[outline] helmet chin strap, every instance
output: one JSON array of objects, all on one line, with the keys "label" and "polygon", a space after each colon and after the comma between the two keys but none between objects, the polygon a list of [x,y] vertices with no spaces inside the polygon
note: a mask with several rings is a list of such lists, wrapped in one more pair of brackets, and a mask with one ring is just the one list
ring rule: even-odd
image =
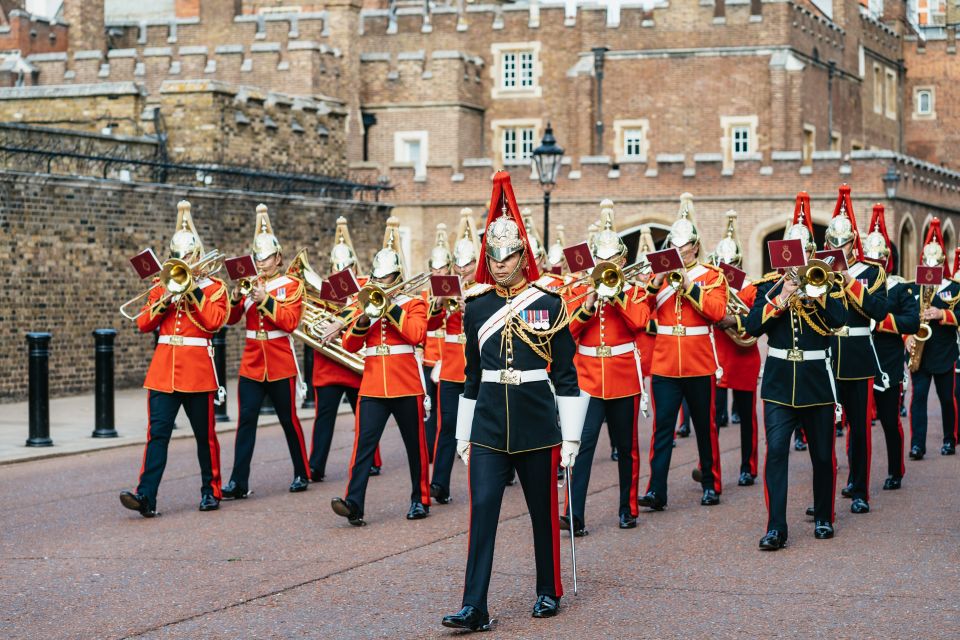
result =
[{"label": "helmet chin strap", "polygon": [[502,279],[498,278],[494,275],[493,277],[498,286],[505,287],[509,287],[511,283],[524,266],[525,260],[525,250],[516,266],[510,274]]}]

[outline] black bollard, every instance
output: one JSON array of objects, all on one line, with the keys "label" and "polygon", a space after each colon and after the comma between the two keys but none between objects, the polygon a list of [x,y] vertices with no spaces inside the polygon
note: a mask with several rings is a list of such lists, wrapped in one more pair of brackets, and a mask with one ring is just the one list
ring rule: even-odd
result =
[{"label": "black bollard", "polygon": [[117,332],[113,329],[100,329],[92,331],[95,341],[95,428],[92,434],[93,438],[111,438],[119,435],[115,429],[114,408],[114,343]]},{"label": "black bollard", "polygon": [[301,408],[308,409],[315,408],[315,401],[312,386],[314,359],[314,350],[309,345],[304,344],[303,370],[304,382],[307,386],[307,392],[302,403]]},{"label": "black bollard", "polygon": [[29,354],[29,436],[26,442],[26,446],[33,447],[41,447],[52,446],[53,442],[49,435],[49,345],[53,335],[49,333],[28,333],[27,338]]},{"label": "black bollard", "polygon": [[[226,336],[228,329],[225,325],[220,331],[215,334],[212,339],[212,343],[214,350],[214,361],[218,379],[223,387],[226,388],[225,382],[226,378]],[[229,422],[230,420],[227,411],[226,397],[221,405],[215,405],[215,418],[217,422]]]}]

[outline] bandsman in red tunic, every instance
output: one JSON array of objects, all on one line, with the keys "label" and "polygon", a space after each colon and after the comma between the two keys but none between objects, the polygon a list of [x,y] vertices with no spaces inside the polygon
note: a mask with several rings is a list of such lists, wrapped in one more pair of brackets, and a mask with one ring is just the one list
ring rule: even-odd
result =
[{"label": "bandsman in red tunic", "polygon": [[[223,397],[213,360],[211,338],[225,323],[230,308],[225,284],[219,279],[207,276],[202,269],[193,274],[191,287],[182,293],[173,296],[157,278],[137,319],[138,329],[144,333],[159,332],[157,343],[144,385],[148,392],[148,422],[147,441],[136,491],[124,491],[119,495],[122,505],[149,518],[158,515],[156,508],[158,489],[166,463],[168,445],[178,412],[182,406],[189,420],[197,442],[197,454],[201,472],[201,511],[217,510],[221,498],[219,445],[215,431],[214,403]],[[170,256],[192,265],[196,264],[205,253],[193,222],[188,201],[178,203],[177,226],[170,243]]]},{"label": "bandsman in red tunic", "polygon": [[[438,428],[439,415],[437,410],[439,383],[440,363],[445,336],[444,329],[444,310],[439,305],[431,304],[430,288],[426,288],[420,293],[429,308],[427,332],[422,351],[422,366],[428,400],[428,409],[424,424],[430,463],[434,460],[434,450]],[[440,222],[436,228],[436,239],[427,264],[432,275],[450,275],[453,261],[453,257],[449,247],[446,224]]]},{"label": "bandsman in red tunic", "polygon": [[302,312],[304,285],[297,277],[280,272],[283,261],[281,245],[274,234],[266,205],[257,206],[255,231],[252,248],[259,276],[248,293],[234,290],[229,324],[238,324],[243,318],[246,331],[246,340],[240,366],[238,388],[239,415],[235,449],[234,466],[230,480],[223,490],[225,499],[242,499],[249,495],[249,477],[260,410],[265,397],[270,396],[285,436],[293,465],[293,480],[289,487],[289,492],[301,492],[307,490],[309,479],[307,454],[302,428],[296,411],[297,397],[305,392],[297,387],[302,383],[291,333],[299,326]]}]

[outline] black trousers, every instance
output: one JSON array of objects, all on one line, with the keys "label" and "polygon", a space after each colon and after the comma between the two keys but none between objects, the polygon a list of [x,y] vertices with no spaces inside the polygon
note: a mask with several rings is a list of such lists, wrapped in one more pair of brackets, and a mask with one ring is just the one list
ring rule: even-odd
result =
[{"label": "black trousers", "polygon": [[437,432],[438,418],[438,386],[431,378],[431,372],[433,366],[421,365],[423,372],[426,394],[430,399],[431,411],[424,417],[424,427],[427,443],[428,459],[431,464],[434,459],[434,449]]},{"label": "black trousers", "polygon": [[953,370],[937,374],[930,374],[921,370],[910,374],[913,387],[910,409],[911,437],[911,446],[919,446],[922,452],[926,452],[927,418],[927,402],[932,378],[941,406],[941,415],[943,427],[943,443],[957,443],[957,403],[955,393],[955,375]]},{"label": "black trousers", "polygon": [[733,390],[733,410],[740,416],[741,460],[740,473],[746,472],[755,477],[758,475],[758,424],[756,412],[756,396],[754,391]]},{"label": "black trousers", "polygon": [[333,437],[336,418],[342,397],[346,396],[352,410],[355,415],[358,398],[358,389],[341,385],[314,386],[316,412],[312,435],[312,444],[309,459],[312,479],[318,481],[323,479]]},{"label": "black trousers", "polygon": [[422,395],[388,398],[361,396],[356,414],[355,439],[348,480],[346,498],[357,505],[362,516],[364,510],[365,496],[371,466],[374,461],[374,455],[388,419],[392,415],[396,420],[407,454],[412,487],[411,501],[430,505],[428,453],[424,430],[424,411]]},{"label": "black trousers", "polygon": [[471,605],[486,613],[488,591],[492,568],[496,534],[504,490],[514,471],[519,479],[532,523],[536,574],[536,594],[560,598],[563,594],[560,574],[559,531],[556,475],[560,457],[560,446],[515,454],[496,451],[472,444],[469,463],[470,515],[468,553],[463,600],[463,606]]},{"label": "black trousers", "polygon": [[662,500],[667,501],[667,481],[673,448],[674,432],[682,401],[686,400],[696,435],[702,479],[702,488],[721,492],[721,468],[718,435],[715,419],[715,399],[716,379],[714,375],[676,378],[653,375],[651,380],[654,415],[654,425],[650,449],[651,475],[647,491],[654,491]]},{"label": "black trousers", "polygon": [[807,437],[808,449],[813,469],[813,491],[815,520],[833,522],[835,518],[834,508],[837,464],[835,451],[834,404],[797,408],[764,401],[765,428],[767,447],[764,470],[764,485],[768,516],[767,530],[777,530],[786,535],[788,530],[786,514],[788,482],[788,466],[791,437],[797,427],[801,425]]},{"label": "black trousers", "polygon": [[220,456],[219,445],[215,430],[214,403],[214,392],[187,393],[183,392],[166,393],[148,390],[148,423],[147,441],[136,491],[147,499],[151,507],[155,509],[159,485],[166,463],[169,442],[179,408],[183,407],[193,430],[197,445],[197,455],[201,473],[201,494],[221,498]]},{"label": "black trousers", "polygon": [[[595,451],[604,420],[606,420],[613,443],[618,450],[619,500],[619,515],[631,515],[636,517],[638,513],[639,467],[638,420],[640,395],[633,395],[615,399],[590,398],[582,433],[579,453],[576,458],[572,476],[573,513],[576,520],[585,524],[585,503]],[[566,504],[566,514],[571,507]]]},{"label": "black trousers", "polygon": [[852,486],[852,498],[859,498],[869,501],[869,489],[872,452],[871,423],[867,411],[873,378],[857,380],[836,380],[838,401],[842,406],[849,429],[848,433],[847,452],[849,468],[849,479]]},{"label": "black trousers", "polygon": [[302,428],[296,412],[296,378],[289,378],[275,381],[258,381],[240,376],[238,384],[239,419],[235,445],[234,465],[231,478],[240,489],[247,489],[261,405],[265,396],[269,394],[284,432],[293,465],[294,476],[309,478],[306,448]]},{"label": "black trousers", "polygon": [[439,384],[438,397],[439,406],[435,408],[439,415],[438,428],[434,445],[433,471],[431,481],[449,492],[452,468],[456,458],[456,425],[458,409],[459,397],[464,391],[464,384],[441,380]]},{"label": "black trousers", "polygon": [[901,478],[905,475],[904,458],[904,436],[900,418],[899,406],[903,383],[882,391],[872,390],[877,417],[883,428],[887,452],[888,464],[888,475]]}]

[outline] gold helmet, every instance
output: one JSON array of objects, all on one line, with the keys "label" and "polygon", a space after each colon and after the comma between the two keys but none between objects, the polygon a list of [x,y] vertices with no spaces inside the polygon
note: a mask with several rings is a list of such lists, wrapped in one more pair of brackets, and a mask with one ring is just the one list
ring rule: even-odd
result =
[{"label": "gold helmet", "polygon": [[382,278],[394,274],[399,274],[399,278],[403,279],[404,271],[404,262],[400,245],[399,220],[392,216],[386,222],[386,228],[382,248],[374,255],[371,275],[375,278]]},{"label": "gold helmet", "polygon": [[436,240],[429,259],[429,269],[442,269],[447,268],[451,265],[453,258],[448,245],[446,224],[438,223],[436,229]]},{"label": "gold helmet", "polygon": [[176,230],[171,239],[169,246],[171,257],[181,259],[190,262],[200,257],[203,253],[203,246],[192,219],[190,202],[182,199],[177,206],[178,211],[177,215]]},{"label": "gold helmet", "polygon": [[349,232],[346,217],[340,216],[336,221],[335,242],[330,254],[331,265],[334,272],[338,272],[351,267],[356,267],[358,263],[357,256],[352,243]]},{"label": "gold helmet", "polygon": [[281,253],[282,249],[280,244],[273,232],[268,212],[268,207],[264,204],[259,204],[256,209],[256,227],[252,244],[252,250],[254,257],[257,261],[265,260],[275,254]]},{"label": "gold helmet", "polygon": [[741,246],[738,240],[736,228],[737,212],[734,210],[728,210],[725,214],[727,221],[727,226],[725,236],[717,244],[714,254],[715,259],[719,263],[724,263],[739,267],[742,262],[742,251]]},{"label": "gold helmet", "polygon": [[615,228],[614,221],[613,201],[605,198],[600,204],[601,209],[600,216],[600,230],[594,235],[591,250],[597,260],[610,260],[626,256],[627,248]]},{"label": "gold helmet", "polygon": [[667,236],[667,244],[671,246],[679,248],[687,244],[691,244],[695,245],[699,243],[699,234],[693,219],[694,214],[693,197],[691,193],[683,193],[680,198],[681,199],[680,206],[678,213],[678,219],[673,223]]},{"label": "gold helmet", "polygon": [[528,206],[521,209],[521,214],[524,226],[527,232],[527,236],[530,243],[533,257],[538,263],[547,256],[543,244],[542,238],[533,219],[532,212]]},{"label": "gold helmet", "polygon": [[457,234],[457,239],[453,250],[454,262],[456,266],[462,268],[477,260],[480,253],[480,245],[472,209],[465,207],[460,212],[461,216]]},{"label": "gold helmet", "polygon": [[556,230],[556,240],[550,247],[548,251],[547,258],[550,266],[554,268],[558,267],[562,267],[565,257],[563,251],[565,244],[565,240],[564,233],[565,229],[564,225],[557,225]]}]

